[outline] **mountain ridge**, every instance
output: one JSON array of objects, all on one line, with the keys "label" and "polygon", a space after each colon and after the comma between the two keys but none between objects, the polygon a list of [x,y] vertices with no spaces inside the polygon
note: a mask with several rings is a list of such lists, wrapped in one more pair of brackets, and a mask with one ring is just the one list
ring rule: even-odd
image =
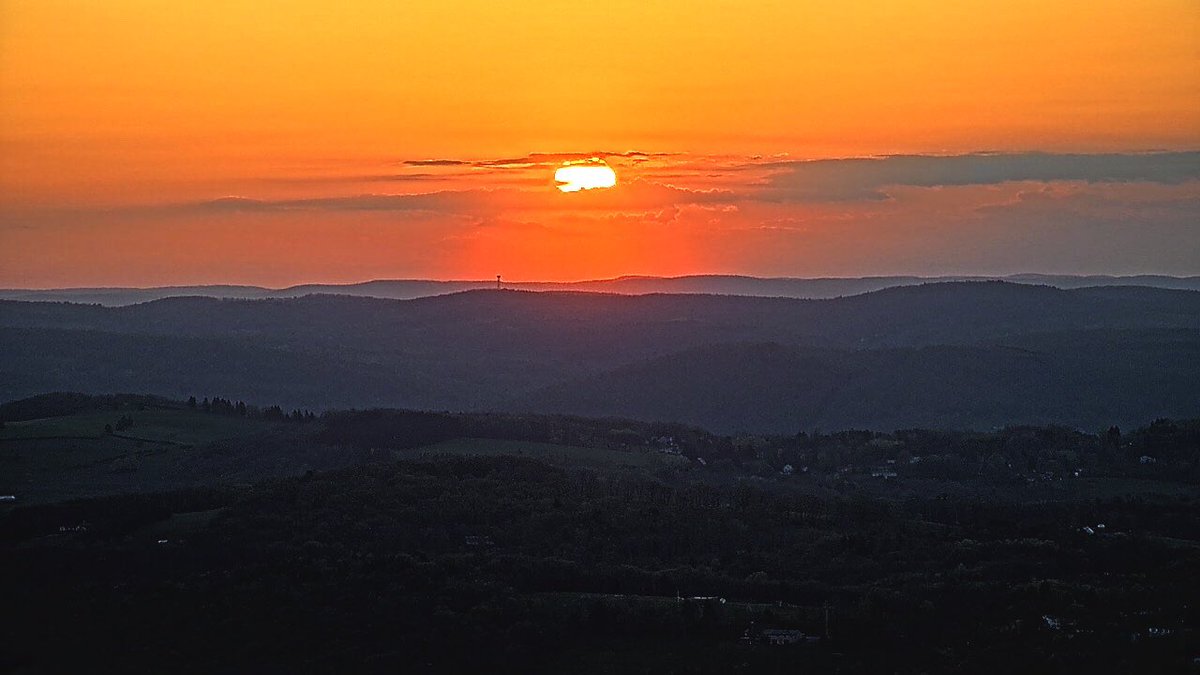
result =
[{"label": "mountain ridge", "polygon": [[[669,293],[693,293],[810,299],[825,299],[859,294],[899,286],[960,281],[1006,281],[1017,283],[1050,285],[1065,289],[1098,286],[1126,285],[1200,291],[1200,276],[1138,275],[1059,275],[1032,273],[1011,275],[944,275],[940,276],[888,275],[856,277],[763,277],[729,274],[707,274],[672,276],[626,275],[611,278],[568,282],[527,281],[502,283],[500,287],[514,290],[608,292],[626,294]],[[345,284],[306,283],[277,288],[249,285],[184,285],[136,288],[126,287],[88,287],[53,289],[0,289],[0,299],[36,301],[60,301],[120,306],[169,297],[194,296],[236,299],[288,298],[311,294],[330,294],[397,299],[412,299],[470,290],[495,289],[496,281],[488,280],[377,279]]]},{"label": "mountain ridge", "polygon": [[[563,411],[693,423],[714,429],[780,431],[797,424],[818,423],[830,427],[912,425],[990,428],[1007,420],[1087,426],[1153,415],[1192,417],[1200,407],[1192,362],[1200,362],[1200,292],[1140,287],[1092,287],[1076,289],[993,281],[938,283],[897,287],[843,298],[819,300],[752,296],[475,290],[408,300],[331,295],[251,300],[180,297],[121,307],[0,300],[0,399],[56,390],[137,391],[173,396],[216,395],[308,408],[399,407],[445,410]],[[802,384],[807,379],[830,383],[828,408],[820,408]],[[662,382],[692,383],[675,391]]]}]

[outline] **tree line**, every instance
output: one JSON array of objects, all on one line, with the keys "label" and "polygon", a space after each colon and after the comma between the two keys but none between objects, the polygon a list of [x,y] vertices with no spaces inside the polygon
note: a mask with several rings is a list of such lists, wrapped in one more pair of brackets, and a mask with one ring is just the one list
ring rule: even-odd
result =
[{"label": "tree line", "polygon": [[294,409],[290,412],[285,412],[281,406],[273,405],[261,408],[256,406],[248,405],[243,401],[239,400],[235,402],[229,399],[218,397],[205,397],[199,403],[194,395],[188,398],[187,407],[191,409],[198,409],[208,413],[231,415],[277,421],[309,422],[317,419],[316,414],[309,410]]}]

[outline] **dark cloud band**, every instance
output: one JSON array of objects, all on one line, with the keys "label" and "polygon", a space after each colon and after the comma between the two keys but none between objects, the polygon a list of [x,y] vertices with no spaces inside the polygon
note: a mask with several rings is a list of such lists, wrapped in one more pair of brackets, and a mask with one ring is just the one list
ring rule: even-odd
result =
[{"label": "dark cloud band", "polygon": [[771,200],[784,201],[824,200],[831,201],[884,199],[887,195],[884,189],[890,186],[931,187],[981,185],[1020,181],[1148,182],[1174,184],[1200,179],[1200,152],[1174,152],[1169,153],[1119,154],[1051,154],[1039,153],[938,156],[917,155],[805,161],[771,162],[760,166],[776,171],[767,180],[766,194]]}]

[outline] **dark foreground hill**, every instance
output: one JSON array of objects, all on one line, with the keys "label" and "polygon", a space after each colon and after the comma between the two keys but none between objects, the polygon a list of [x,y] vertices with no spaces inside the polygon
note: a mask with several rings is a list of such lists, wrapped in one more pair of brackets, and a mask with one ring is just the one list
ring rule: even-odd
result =
[{"label": "dark foreground hill", "polygon": [[54,303],[0,302],[0,396],[14,398],[48,390],[147,391],[175,397],[211,394],[315,409],[378,406],[463,410],[553,410],[688,421],[719,430],[791,431],[812,426],[890,428],[910,426],[986,428],[1011,422],[1060,422],[1089,428],[1193,413],[1197,411],[1196,345],[1200,337],[1200,292],[1111,286],[1070,290],[995,282],[973,282],[900,287],[848,298],[825,300],[698,295],[623,295],[478,291],[407,301],[328,296],[252,301],[177,298],[120,308]]},{"label": "dark foreground hill", "polygon": [[274,408],[214,406],[127,395],[92,398],[68,394],[0,404],[0,495],[16,497],[0,501],[0,594],[9,620],[0,634],[0,671],[20,673],[396,673],[578,673],[586,675],[673,673],[1133,673],[1187,672],[1200,640],[1196,603],[1200,557],[1198,421],[1159,421],[1137,430],[1084,433],[1058,427],[1014,427],[995,432],[851,432],[729,438],[686,427],[603,419],[487,414],[465,415],[386,410],[286,416]]}]

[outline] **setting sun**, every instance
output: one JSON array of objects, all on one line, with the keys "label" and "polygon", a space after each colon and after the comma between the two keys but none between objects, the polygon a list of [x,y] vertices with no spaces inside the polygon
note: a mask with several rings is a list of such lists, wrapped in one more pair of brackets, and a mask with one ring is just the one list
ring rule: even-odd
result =
[{"label": "setting sun", "polygon": [[554,177],[558,188],[564,192],[574,192],[582,190],[613,187],[616,183],[616,173],[603,160],[593,159],[584,161],[569,161],[555,171]]},{"label": "setting sun", "polygon": [[0,598],[13,623],[0,633],[0,672],[233,672],[612,673],[838,673],[1200,672],[1199,528],[1200,406],[1200,0],[339,0],[0,0]]}]

